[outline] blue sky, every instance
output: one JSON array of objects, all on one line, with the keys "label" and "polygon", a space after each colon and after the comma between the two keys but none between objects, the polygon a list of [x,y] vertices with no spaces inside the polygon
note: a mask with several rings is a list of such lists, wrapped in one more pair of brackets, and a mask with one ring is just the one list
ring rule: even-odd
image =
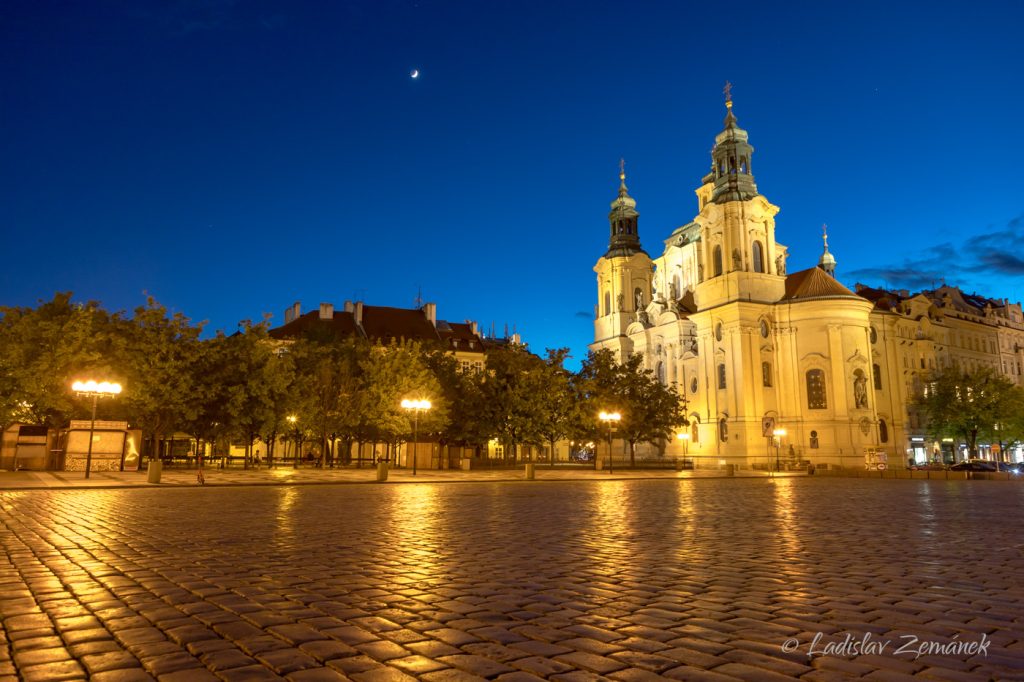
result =
[{"label": "blue sky", "polygon": [[625,157],[644,247],[656,256],[665,236],[697,213],[693,190],[710,165],[710,148],[724,116],[721,89],[727,79],[734,84],[735,113],[754,145],[753,167],[760,192],[780,207],[777,238],[790,247],[790,272],[812,266],[821,252],[820,225],[827,222],[840,280],[911,289],[946,282],[995,297],[1021,298],[1024,269],[1024,141],[1020,128],[1022,2],[702,3],[636,2],[267,2],[220,0],[54,2],[9,0],[0,9],[0,214],[5,257],[0,273],[0,305],[30,305],[63,289],[118,310],[140,305],[146,293],[214,329],[234,330],[238,321],[272,313],[278,324],[285,306],[360,298],[370,304],[411,306],[420,290],[445,319],[515,326],[532,348],[570,346],[578,361],[591,338],[595,285],[592,267],[607,245],[607,206],[616,194],[618,159]]}]

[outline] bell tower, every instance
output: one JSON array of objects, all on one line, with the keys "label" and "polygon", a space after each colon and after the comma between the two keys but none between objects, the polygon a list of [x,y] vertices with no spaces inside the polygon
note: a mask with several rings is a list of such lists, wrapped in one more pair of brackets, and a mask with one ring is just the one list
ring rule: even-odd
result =
[{"label": "bell tower", "polygon": [[752,172],[752,158],[754,149],[749,142],[748,133],[738,126],[731,96],[731,83],[724,88],[726,112],[722,131],[716,135],[712,156],[712,173],[704,179],[710,186],[710,201],[702,201],[701,211],[696,220],[701,226],[701,251],[702,273],[694,295],[698,308],[704,309],[736,301],[772,303],[781,299],[784,293],[786,248],[775,241],[775,216],[780,210],[759,193]]},{"label": "bell tower", "polygon": [[598,261],[594,268],[597,278],[598,299],[595,317],[595,348],[610,347],[622,353],[626,350],[616,339],[626,342],[625,331],[630,324],[641,320],[641,314],[651,300],[652,262],[648,254],[642,249],[638,232],[638,213],[636,209],[636,202],[629,194],[625,181],[624,161],[620,161],[620,185],[617,197],[612,201],[609,215],[610,235],[608,250]]}]

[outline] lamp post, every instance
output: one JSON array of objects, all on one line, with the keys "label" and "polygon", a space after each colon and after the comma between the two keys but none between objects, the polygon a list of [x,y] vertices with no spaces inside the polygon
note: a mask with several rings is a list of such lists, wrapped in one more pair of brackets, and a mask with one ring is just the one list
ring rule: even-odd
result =
[{"label": "lamp post", "polygon": [[688,444],[690,440],[691,436],[689,432],[682,432],[677,434],[677,439],[683,441],[684,455],[684,462],[688,455]]},{"label": "lamp post", "polygon": [[609,459],[609,474],[613,473],[612,437],[613,429],[613,425],[621,420],[621,414],[617,412],[606,412],[602,411],[599,415],[599,419],[607,425],[608,429]]},{"label": "lamp post", "polygon": [[90,478],[91,468],[91,460],[97,404],[98,399],[102,397],[112,397],[122,392],[121,384],[104,381],[86,380],[88,381],[75,381],[72,385],[72,389],[79,397],[92,397],[92,407],[85,474],[85,478]]},{"label": "lamp post", "polygon": [[293,454],[293,468],[297,468],[299,459],[300,447],[298,436],[299,431],[297,425],[297,416],[294,415],[290,415],[285,418],[290,424],[294,431],[295,451]]},{"label": "lamp post", "polygon": [[776,458],[776,471],[780,471],[780,454],[781,440],[786,434],[786,430],[783,428],[777,428],[773,430],[772,434],[775,440]]},{"label": "lamp post", "polygon": [[412,472],[414,476],[417,474],[416,451],[415,452],[418,429],[418,417],[420,412],[431,409],[431,402],[425,399],[419,400],[413,400],[403,399],[401,402],[401,408],[412,411],[413,415],[413,439],[411,444],[412,448]]}]

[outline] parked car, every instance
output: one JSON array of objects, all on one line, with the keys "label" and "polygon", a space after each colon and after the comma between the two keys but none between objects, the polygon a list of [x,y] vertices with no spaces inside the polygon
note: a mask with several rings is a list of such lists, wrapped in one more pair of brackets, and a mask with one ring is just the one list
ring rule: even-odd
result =
[{"label": "parked car", "polygon": [[959,462],[948,467],[950,471],[992,472],[997,472],[997,467],[995,462],[973,459]]}]

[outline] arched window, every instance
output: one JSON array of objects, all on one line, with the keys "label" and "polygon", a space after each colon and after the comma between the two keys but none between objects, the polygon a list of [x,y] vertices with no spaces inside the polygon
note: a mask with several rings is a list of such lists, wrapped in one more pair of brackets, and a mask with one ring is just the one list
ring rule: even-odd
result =
[{"label": "arched window", "polygon": [[699,443],[699,416],[695,415],[691,419],[691,443]]},{"label": "arched window", "polygon": [[818,432],[814,430],[810,431],[809,446],[812,449],[819,449],[819,443]]},{"label": "arched window", "polygon": [[726,367],[724,363],[718,365],[717,371],[718,377],[718,389],[726,389],[727,386],[726,381]]},{"label": "arched window", "polygon": [[747,161],[745,157],[741,157],[740,160],[740,172],[744,174],[746,174],[748,171],[747,165]]},{"label": "arched window", "polygon": [[887,443],[889,439],[888,432],[887,424],[884,420],[880,420],[878,425],[879,431],[879,439],[881,443]]},{"label": "arched window", "polygon": [[634,289],[634,302],[635,308],[637,312],[641,311],[644,307],[644,300],[643,293],[641,288],[638,287]]},{"label": "arched window", "polygon": [[664,385],[666,382],[666,376],[664,363],[659,361],[656,367],[656,374],[658,381]]},{"label": "arched window", "polygon": [[722,251],[721,246],[715,245],[713,252],[713,268],[714,276],[721,276],[723,268],[722,257]]},{"label": "arched window", "polygon": [[736,174],[737,165],[736,164],[736,157],[729,157],[729,174]]},{"label": "arched window", "polygon": [[771,363],[766,361],[762,363],[762,382],[764,387],[772,387],[772,370]]},{"label": "arched window", "polygon": [[757,273],[764,273],[764,268],[763,251],[761,243],[759,241],[755,240],[752,245],[753,270]]},{"label": "arched window", "polygon": [[827,409],[825,378],[824,371],[820,369],[811,369],[806,372],[806,384],[808,407],[810,409]]},{"label": "arched window", "polygon": [[611,308],[611,296],[610,292],[606,291],[604,297],[604,315],[610,315],[612,311]]},{"label": "arched window", "polygon": [[719,421],[719,438],[721,442],[726,442],[728,439],[728,432],[727,419],[722,417]]},{"label": "arched window", "polygon": [[873,364],[873,385],[876,390],[882,390],[882,380],[880,366],[877,364]]}]

